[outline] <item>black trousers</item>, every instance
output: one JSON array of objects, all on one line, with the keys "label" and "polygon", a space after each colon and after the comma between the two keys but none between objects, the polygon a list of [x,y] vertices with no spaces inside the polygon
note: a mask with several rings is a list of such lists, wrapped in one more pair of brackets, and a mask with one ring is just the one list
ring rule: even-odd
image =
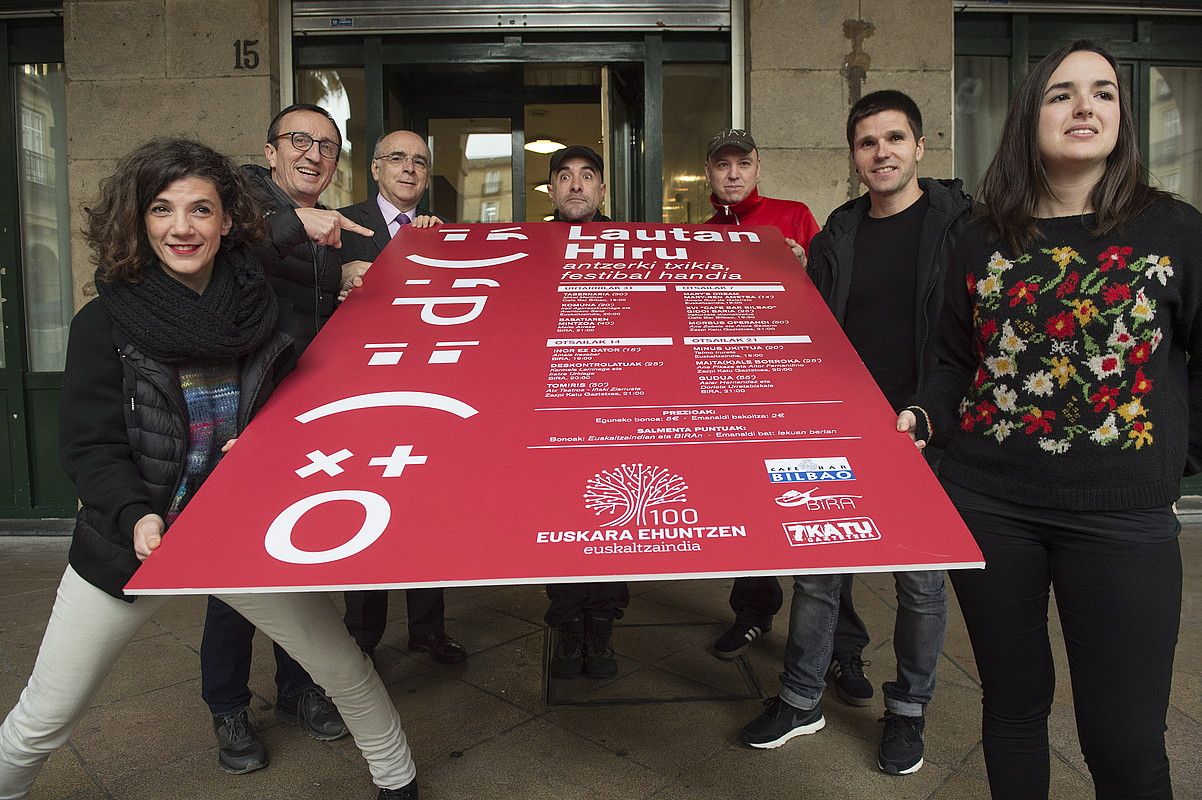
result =
[{"label": "black trousers", "polygon": [[[256,627],[230,606],[217,598],[209,596],[200,652],[201,664],[201,695],[213,715],[226,715],[249,705],[252,696],[248,686],[252,656],[252,642]],[[294,697],[306,688],[315,685],[311,677],[283,648],[272,642],[276,663],[277,697]]]},{"label": "black trousers", "polygon": [[603,583],[570,583],[546,585],[546,594],[550,601],[545,617],[546,625],[559,628],[575,618],[587,615],[595,618],[614,620],[620,619],[630,600],[628,585],[624,582],[607,582]]},{"label": "black trousers", "polygon": [[[1041,520],[1038,509],[1015,507],[1012,515],[959,508],[984,555],[987,568],[950,572],[971,640],[983,688],[982,742],[993,800],[1028,800],[1048,797],[1049,769],[1048,719],[1056,683],[1048,629],[1049,587],[1053,587],[1067,654],[1078,736],[1100,800],[1143,798],[1166,800],[1172,796],[1164,733],[1181,607],[1182,569],[1176,521],[1170,509],[1112,513],[1054,511]],[[1130,527],[1160,534],[1148,542],[1099,534],[1125,534]]]},{"label": "black trousers", "polygon": [[[729,602],[737,621],[767,629],[771,627],[772,618],[782,608],[783,594],[778,578],[771,576],[737,577],[732,587]],[[834,635],[834,653],[861,652],[869,642],[869,636],[865,624],[855,611],[852,596],[852,576],[845,575],[842,586],[839,612]]]},{"label": "black trousers", "polygon": [[[383,638],[387,622],[388,602],[388,590],[363,590],[344,592],[345,606],[344,623],[361,650],[368,653],[374,652]],[[408,622],[409,639],[419,638],[445,633],[445,609],[444,590],[440,588],[417,588],[405,590]]]}]

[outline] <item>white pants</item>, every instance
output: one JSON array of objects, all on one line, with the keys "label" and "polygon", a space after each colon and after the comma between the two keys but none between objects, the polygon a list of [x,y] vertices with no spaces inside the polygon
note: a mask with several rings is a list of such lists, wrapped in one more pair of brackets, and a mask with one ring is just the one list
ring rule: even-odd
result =
[{"label": "white pants", "polygon": [[[0,800],[26,799],[37,774],[47,758],[67,740],[124,647],[169,598],[164,596],[143,596],[133,603],[122,602],[91,585],[68,566],[61,582],[48,625],[30,680],[0,729]],[[333,700],[368,764],[376,786],[398,789],[414,779],[415,769],[398,714],[369,659],[362,654],[346,630],[328,594],[323,593],[227,594],[220,597],[292,655]]]}]

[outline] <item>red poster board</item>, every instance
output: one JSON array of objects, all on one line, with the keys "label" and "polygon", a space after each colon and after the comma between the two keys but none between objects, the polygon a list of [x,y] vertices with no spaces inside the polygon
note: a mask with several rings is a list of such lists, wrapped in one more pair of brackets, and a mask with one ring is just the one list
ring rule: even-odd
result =
[{"label": "red poster board", "polygon": [[307,590],[981,567],[981,553],[908,437],[893,430],[894,415],[776,229],[709,226],[534,223],[404,228],[328,324],[126,588],[130,593]]}]

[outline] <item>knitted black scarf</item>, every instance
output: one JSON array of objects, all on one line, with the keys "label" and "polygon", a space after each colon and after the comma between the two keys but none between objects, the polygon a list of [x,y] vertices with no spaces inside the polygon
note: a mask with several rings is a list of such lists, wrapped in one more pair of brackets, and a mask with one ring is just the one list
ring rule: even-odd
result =
[{"label": "knitted black scarf", "polygon": [[140,283],[95,281],[98,295],[116,325],[125,331],[142,354],[165,363],[240,357],[252,351],[274,331],[278,308],[275,297],[266,281],[262,267],[245,246],[230,247],[223,244],[218,253],[210,282],[201,295],[169,276],[158,264],[144,269]]}]

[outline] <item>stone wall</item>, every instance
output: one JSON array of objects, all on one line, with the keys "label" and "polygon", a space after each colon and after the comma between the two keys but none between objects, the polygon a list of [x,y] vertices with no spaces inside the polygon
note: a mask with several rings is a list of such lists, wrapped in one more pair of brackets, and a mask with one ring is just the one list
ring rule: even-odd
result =
[{"label": "stone wall", "polygon": [[[921,176],[950,177],[953,171],[952,126],[953,6],[943,0],[751,0],[747,3],[749,127],[759,144],[764,164],[761,187],[766,195],[802,200],[810,206],[821,224],[832,209],[862,191],[851,169],[845,131],[846,115],[855,97],[880,89],[899,89],[914,98],[923,113],[926,154],[918,169]],[[856,87],[856,67],[862,70],[863,81]]]},{"label": "stone wall", "polygon": [[197,138],[238,160],[262,162],[264,134],[269,120],[279,108],[276,0],[73,0],[64,3],[67,149],[76,307],[87,301],[81,290],[90,281],[93,269],[79,232],[84,223],[82,207],[95,197],[100,179],[110,174],[118,158],[137,144],[159,135],[177,135]]}]

